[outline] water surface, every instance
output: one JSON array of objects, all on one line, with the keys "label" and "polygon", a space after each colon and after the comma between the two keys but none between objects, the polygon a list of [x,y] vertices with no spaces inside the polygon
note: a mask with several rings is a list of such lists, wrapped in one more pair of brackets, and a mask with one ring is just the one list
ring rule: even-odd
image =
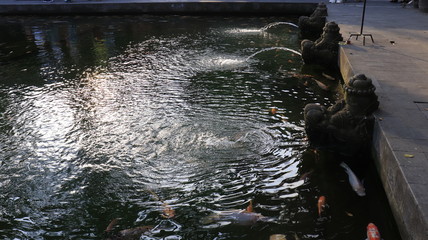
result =
[{"label": "water surface", "polygon": [[[346,174],[337,166],[327,168],[319,162],[340,161],[330,154],[318,154],[308,147],[304,130],[303,107],[312,101],[329,106],[337,97],[335,92],[321,90],[314,80],[325,81],[321,74],[303,75],[299,48],[298,29],[292,25],[293,19],[162,16],[122,16],[86,17],[8,17],[1,20],[0,55],[0,233],[1,239],[103,239],[110,234],[103,233],[112,219],[121,218],[113,232],[140,226],[153,226],[153,230],[145,233],[140,239],[268,239],[271,234],[279,233],[287,235],[288,239],[365,239],[365,226],[372,220],[392,239],[397,239],[395,226],[377,178],[368,174],[368,197],[360,198],[349,187]],[[205,221],[213,212],[246,208],[251,199],[254,204],[254,211],[268,218],[251,226],[237,226],[226,221],[209,223]],[[326,212],[318,216],[317,199],[324,194],[328,200]],[[166,205],[175,210],[175,217],[168,219],[161,216]]]}]

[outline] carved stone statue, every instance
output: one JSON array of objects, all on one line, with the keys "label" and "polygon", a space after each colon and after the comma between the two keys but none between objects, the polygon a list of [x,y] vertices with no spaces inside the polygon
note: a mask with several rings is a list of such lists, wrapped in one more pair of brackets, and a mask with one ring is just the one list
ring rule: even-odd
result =
[{"label": "carved stone statue", "polygon": [[363,74],[353,76],[344,88],[345,94],[344,99],[339,101],[335,104],[327,108],[318,104],[307,104],[304,109],[305,129],[311,146],[317,148],[322,148],[335,151],[345,155],[354,155],[360,151],[370,143],[373,129],[374,120],[372,113],[378,108],[379,104],[372,81]]},{"label": "carved stone statue", "polygon": [[300,31],[300,38],[303,39],[307,39],[314,40],[318,39],[321,35],[323,31],[323,28],[326,22],[326,17],[328,16],[326,4],[322,2],[318,4],[318,5],[314,12],[308,17],[309,16],[300,16],[298,20],[298,24]]},{"label": "carved stone statue", "polygon": [[325,24],[321,37],[314,42],[306,39],[301,42],[302,57],[306,65],[307,64],[317,64],[327,68],[332,69],[337,68],[339,45],[338,46],[339,41],[343,41],[342,35],[340,33],[340,29],[335,22],[329,22]]}]

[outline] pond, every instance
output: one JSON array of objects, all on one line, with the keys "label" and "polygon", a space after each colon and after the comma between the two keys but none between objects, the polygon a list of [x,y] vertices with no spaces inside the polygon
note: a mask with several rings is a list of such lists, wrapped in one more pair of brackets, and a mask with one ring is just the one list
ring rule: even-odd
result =
[{"label": "pond", "polygon": [[[284,234],[289,239],[320,239],[355,240],[366,239],[366,225],[372,221],[378,226],[384,239],[400,239],[383,190],[372,165],[363,172],[367,195],[361,198],[352,191],[345,172],[335,163],[342,157],[309,148],[304,129],[303,108],[308,103],[332,104],[338,96],[338,92],[322,90],[318,85],[327,79],[320,72],[304,73],[299,52],[299,30],[292,23],[297,19],[272,17],[178,16],[146,16],[3,17],[0,21],[0,218],[0,239],[118,239],[119,234],[128,234],[126,239],[268,239],[271,234]],[[234,219],[229,213],[238,215],[249,206],[251,201],[255,219]],[[319,196],[326,196],[326,208],[319,212],[317,204]],[[129,231],[136,231],[136,236],[130,237]]]}]

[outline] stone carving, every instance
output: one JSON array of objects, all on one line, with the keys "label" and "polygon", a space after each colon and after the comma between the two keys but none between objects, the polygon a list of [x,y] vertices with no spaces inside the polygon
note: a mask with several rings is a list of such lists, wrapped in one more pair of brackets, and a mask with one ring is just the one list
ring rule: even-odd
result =
[{"label": "stone carving", "polygon": [[353,76],[344,88],[345,92],[345,97],[333,105],[327,108],[318,104],[307,104],[304,109],[305,129],[311,146],[317,148],[332,150],[345,155],[355,155],[366,147],[370,142],[372,134],[374,121],[372,113],[378,108],[379,104],[372,81],[363,74]]},{"label": "stone carving", "polygon": [[323,28],[326,22],[326,18],[328,15],[327,10],[327,6],[322,2],[318,4],[318,5],[314,12],[308,17],[309,16],[300,16],[298,20],[298,24],[300,31],[300,38],[303,39],[307,39],[314,40],[318,39],[321,35],[323,31]]},{"label": "stone carving", "polygon": [[340,33],[340,29],[338,25],[334,22],[329,22],[325,24],[321,37],[314,42],[306,39],[301,42],[302,57],[306,65],[307,64],[317,64],[329,69],[337,68],[339,45],[338,46],[339,41],[343,41],[342,35]]}]

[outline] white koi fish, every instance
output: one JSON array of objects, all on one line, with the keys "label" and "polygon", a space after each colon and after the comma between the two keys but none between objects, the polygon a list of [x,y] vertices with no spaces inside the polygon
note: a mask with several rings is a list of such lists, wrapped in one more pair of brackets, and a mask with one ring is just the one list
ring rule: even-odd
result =
[{"label": "white koi fish", "polygon": [[265,217],[260,214],[251,212],[245,212],[237,210],[230,210],[226,211],[217,211],[212,214],[209,216],[203,219],[202,223],[207,224],[222,221],[229,221],[231,224],[245,226],[249,226],[254,225],[257,221],[262,221]]},{"label": "white koi fish", "polygon": [[214,211],[214,213],[204,218],[200,221],[204,224],[209,224],[222,221],[226,221],[232,223],[230,224],[245,226],[249,226],[253,225],[259,221],[264,221],[262,220],[268,219],[262,215],[258,213],[253,212],[252,200],[251,202],[251,199],[247,208],[243,210],[236,209],[221,211]]},{"label": "white koi fish", "polygon": [[363,185],[360,180],[359,180],[355,174],[346,163],[343,162],[339,165],[344,168],[346,173],[348,174],[348,176],[350,184],[355,192],[356,192],[358,196],[362,196],[361,197],[366,195],[364,186]]}]

